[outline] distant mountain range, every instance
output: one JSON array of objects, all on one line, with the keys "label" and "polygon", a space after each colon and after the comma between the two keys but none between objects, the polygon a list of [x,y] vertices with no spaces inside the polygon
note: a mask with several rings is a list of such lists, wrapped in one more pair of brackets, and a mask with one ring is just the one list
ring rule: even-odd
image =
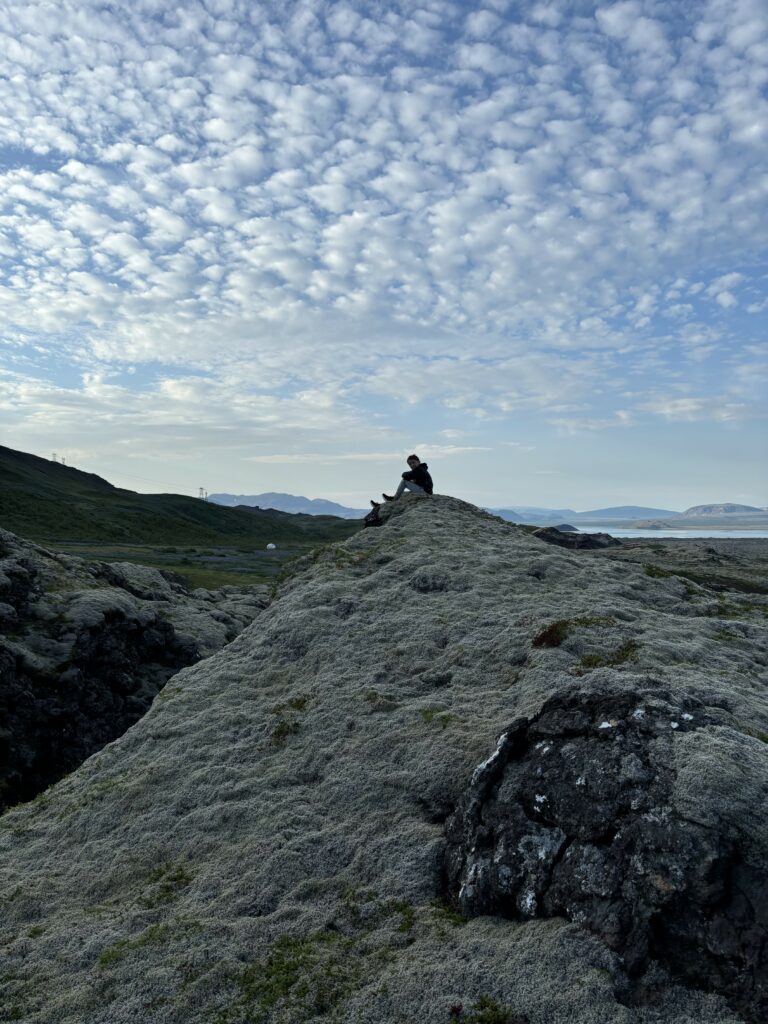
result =
[{"label": "distant mountain range", "polygon": [[699,529],[703,527],[721,530],[739,528],[765,529],[768,525],[768,510],[735,503],[714,503],[690,507],[683,512],[639,506],[627,506],[609,507],[579,512],[569,509],[553,509],[525,506],[487,510],[508,521],[525,524],[555,526],[566,523],[585,528],[642,528],[659,529],[673,527],[679,529]]},{"label": "distant mountain range", "polygon": [[276,510],[286,512],[339,517],[349,519],[359,519],[365,516],[370,509],[355,509],[324,499],[311,499],[286,493],[274,492],[266,492],[254,495],[237,495],[224,492],[222,493],[209,494],[208,500],[217,504],[229,507],[245,506]]},{"label": "distant mountain range", "polygon": [[637,506],[618,506],[580,512],[570,509],[554,509],[526,506],[517,506],[513,508],[492,508],[488,510],[506,520],[517,522],[552,522],[556,520],[572,520],[584,522],[597,520],[632,521],[638,519],[678,517],[681,513],[675,511]]},{"label": "distant mountain range", "polygon": [[[682,512],[674,510],[632,505],[606,507],[578,512],[571,508],[552,508],[517,505],[513,507],[487,508],[488,511],[508,521],[536,525],[556,525],[564,523],[593,524],[622,523],[629,526],[639,523],[679,520],[690,518],[716,518],[746,516],[757,514],[765,515],[768,510],[734,503],[715,503],[694,506]],[[246,506],[312,515],[329,515],[349,519],[361,519],[369,510],[352,508],[324,499],[315,499],[279,492],[266,492],[254,495],[242,495],[219,493],[209,495],[209,501],[229,507]]]}]

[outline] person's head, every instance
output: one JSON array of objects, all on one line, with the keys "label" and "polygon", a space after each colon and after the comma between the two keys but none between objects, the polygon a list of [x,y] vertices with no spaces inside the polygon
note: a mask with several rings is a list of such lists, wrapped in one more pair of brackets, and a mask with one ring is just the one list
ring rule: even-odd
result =
[{"label": "person's head", "polygon": [[419,465],[421,460],[419,458],[416,454],[412,454],[407,457],[407,463],[411,469],[415,469]]}]

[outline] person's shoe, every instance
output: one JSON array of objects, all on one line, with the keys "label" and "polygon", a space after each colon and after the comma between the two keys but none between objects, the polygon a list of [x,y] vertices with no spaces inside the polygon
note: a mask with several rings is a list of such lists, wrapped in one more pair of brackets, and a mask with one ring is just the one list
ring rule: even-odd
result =
[{"label": "person's shoe", "polygon": [[382,496],[385,502],[389,502],[395,500],[394,496],[391,496],[384,493],[382,493]]},{"label": "person's shoe", "polygon": [[377,509],[380,508],[381,503],[374,501],[376,500],[370,499],[370,504],[373,509]]}]

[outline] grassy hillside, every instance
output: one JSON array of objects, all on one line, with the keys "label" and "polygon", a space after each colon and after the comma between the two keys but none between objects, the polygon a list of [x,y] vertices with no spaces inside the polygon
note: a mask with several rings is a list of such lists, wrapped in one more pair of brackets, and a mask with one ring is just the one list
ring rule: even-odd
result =
[{"label": "grassy hillside", "polygon": [[[130,560],[176,569],[197,585],[211,585],[210,573],[203,579],[203,563],[212,559],[226,561],[226,569],[216,575],[215,583],[248,581],[229,577],[246,572],[249,579],[264,579],[279,569],[278,561],[322,543],[344,539],[360,529],[360,522],[250,508],[228,508],[178,494],[142,494],[116,487],[100,477],[26,453],[0,446],[0,527],[41,544],[107,560],[124,560],[126,548],[130,548]],[[263,550],[269,542],[277,544],[279,553],[254,567],[251,559],[233,557]],[[172,557],[181,546],[183,558]],[[199,561],[198,572],[189,569]]]}]

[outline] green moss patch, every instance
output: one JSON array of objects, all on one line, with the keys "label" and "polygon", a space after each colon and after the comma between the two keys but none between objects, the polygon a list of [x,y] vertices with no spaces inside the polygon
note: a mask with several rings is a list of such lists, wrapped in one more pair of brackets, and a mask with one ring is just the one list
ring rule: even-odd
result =
[{"label": "green moss patch", "polygon": [[255,963],[247,967],[237,979],[239,995],[233,1005],[217,1014],[214,1024],[224,1024],[245,1019],[256,1024],[275,1019],[279,1012],[281,1019],[302,1020],[330,1013],[348,999],[358,985],[362,971],[360,957],[355,955],[355,941],[333,932],[316,932],[304,937],[282,936],[273,943],[264,963]]},{"label": "green moss patch", "polygon": [[486,996],[481,996],[476,1002],[472,1009],[466,1010],[462,1004],[455,1004],[449,1011],[449,1021],[459,1024],[528,1024],[528,1018],[514,1011],[510,1008]]},{"label": "green moss patch", "polygon": [[143,907],[152,908],[173,902],[192,881],[192,877],[186,869],[184,865],[171,862],[165,862],[151,872],[148,878],[148,888],[138,901]]},{"label": "green moss patch", "polygon": [[673,573],[655,564],[646,564],[643,566],[645,575],[654,578],[668,578],[673,576]]},{"label": "green moss patch", "polygon": [[420,714],[424,722],[428,724],[433,724],[445,729],[451,722],[456,720],[456,716],[438,707],[421,708]]},{"label": "green moss patch", "polygon": [[373,710],[378,711],[387,712],[395,710],[399,705],[394,699],[374,689],[367,689],[363,694],[364,698],[371,706]]},{"label": "green moss patch", "polygon": [[583,674],[587,671],[602,667],[616,667],[636,658],[639,650],[639,646],[636,640],[628,640],[615,650],[604,654],[598,653],[584,655],[581,659],[577,670],[577,674]]},{"label": "green moss patch", "polygon": [[277,720],[271,732],[270,737],[272,745],[278,747],[284,746],[289,736],[296,734],[300,729],[300,724],[296,714],[305,710],[309,699],[308,695],[297,695],[272,708],[272,714],[277,716]]},{"label": "green moss patch", "polygon": [[581,616],[570,619],[562,619],[554,621],[544,628],[532,641],[533,647],[559,647],[575,628],[582,627],[609,626],[614,624],[615,620],[609,616]]},{"label": "green moss patch", "polygon": [[150,926],[133,939],[121,939],[102,951],[97,959],[97,963],[100,968],[107,968],[112,966],[124,959],[133,951],[149,944],[163,941],[169,936],[171,929],[168,924],[155,924]]}]

